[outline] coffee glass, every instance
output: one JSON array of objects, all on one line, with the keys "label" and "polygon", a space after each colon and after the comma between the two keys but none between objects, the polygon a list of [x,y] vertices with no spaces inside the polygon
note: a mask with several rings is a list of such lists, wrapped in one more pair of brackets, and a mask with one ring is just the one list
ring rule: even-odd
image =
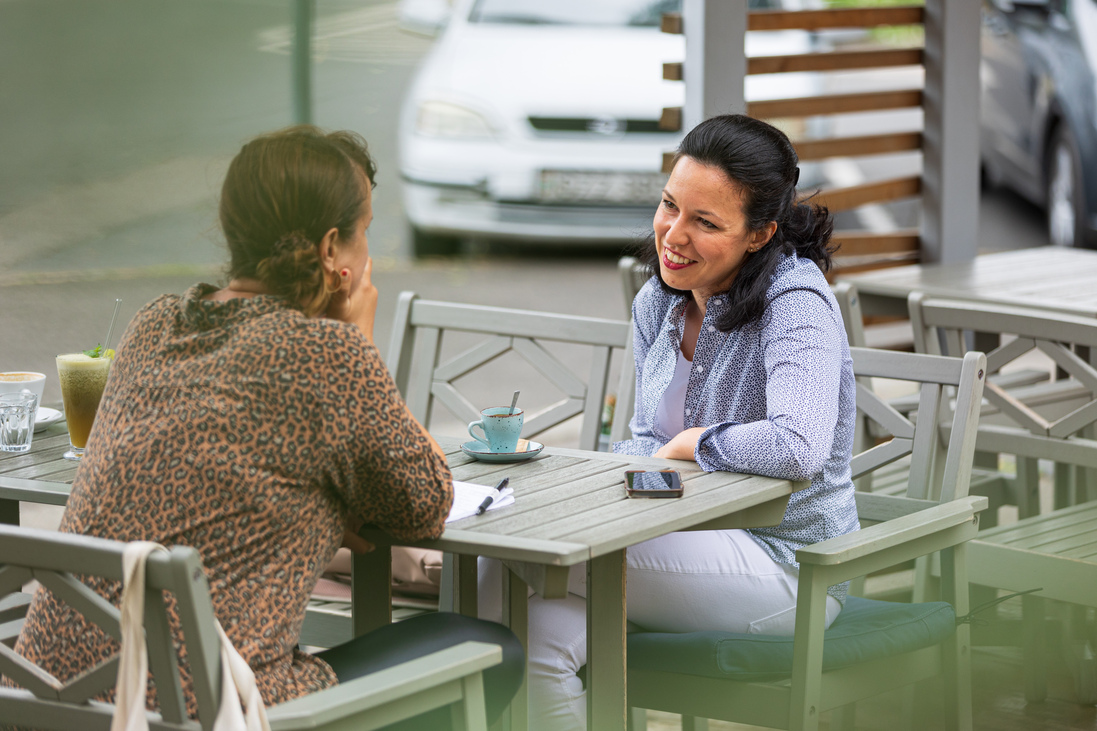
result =
[{"label": "coffee glass", "polygon": [[[517,444],[520,437],[524,418],[523,411],[516,407],[512,412],[510,406],[486,408],[480,412],[481,419],[470,423],[468,427],[468,432],[473,439],[483,444],[493,453],[514,453],[517,449]],[[479,435],[473,430],[477,428],[482,432],[484,436]]]},{"label": "coffee glass", "polygon": [[20,393],[12,393],[0,394],[0,451],[17,453],[29,451],[31,447],[36,417],[38,401],[37,395],[28,390]]},{"label": "coffee glass", "polygon": [[64,458],[72,460],[82,460],[98,406],[108,379],[112,359],[108,357],[90,357],[82,353],[58,355],[56,360],[66,420],[69,432],[71,449],[63,454]]}]

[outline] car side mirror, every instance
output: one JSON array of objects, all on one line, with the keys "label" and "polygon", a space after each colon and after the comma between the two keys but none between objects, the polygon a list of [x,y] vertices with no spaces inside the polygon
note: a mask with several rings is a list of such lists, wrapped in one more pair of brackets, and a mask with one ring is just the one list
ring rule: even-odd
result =
[{"label": "car side mirror", "polygon": [[397,10],[399,27],[403,30],[422,35],[433,37],[440,33],[448,23],[452,13],[452,6],[450,0],[400,0]]}]

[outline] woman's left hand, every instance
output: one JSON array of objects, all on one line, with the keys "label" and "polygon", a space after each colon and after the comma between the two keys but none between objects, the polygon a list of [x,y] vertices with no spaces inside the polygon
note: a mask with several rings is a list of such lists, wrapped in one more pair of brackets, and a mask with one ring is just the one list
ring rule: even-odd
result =
[{"label": "woman's left hand", "polygon": [[374,321],[378,302],[378,292],[372,281],[372,258],[367,258],[364,273],[355,286],[353,277],[349,275],[343,278],[342,286],[333,295],[326,311],[328,317],[355,325],[372,341]]},{"label": "woman's left hand", "polygon": [[698,441],[705,430],[702,426],[684,430],[671,439],[668,443],[662,446],[653,456],[660,458],[689,460],[693,460]]}]

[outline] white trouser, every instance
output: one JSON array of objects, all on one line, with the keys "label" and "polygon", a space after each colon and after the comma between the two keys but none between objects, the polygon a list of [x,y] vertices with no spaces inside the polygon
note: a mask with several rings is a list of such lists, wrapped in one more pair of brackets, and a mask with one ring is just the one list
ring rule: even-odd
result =
[{"label": "white trouser", "polygon": [[[687,632],[708,630],[777,635],[793,634],[798,570],[775,562],[745,530],[677,532],[635,546],[627,550],[627,605],[629,631]],[[569,576],[569,597],[551,600],[530,596],[528,653],[531,731],[584,731],[586,726],[586,694],[576,673],[587,662],[586,629],[586,565],[574,566]],[[481,617],[498,621],[501,616],[501,564],[496,560],[480,559],[479,605]],[[826,623],[828,627],[841,610],[839,601],[827,596]]]}]

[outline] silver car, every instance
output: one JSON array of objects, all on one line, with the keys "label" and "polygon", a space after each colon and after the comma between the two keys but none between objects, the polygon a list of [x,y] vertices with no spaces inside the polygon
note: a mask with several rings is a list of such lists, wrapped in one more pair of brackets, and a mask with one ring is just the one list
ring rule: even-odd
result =
[{"label": "silver car", "polygon": [[[684,37],[659,32],[661,13],[678,9],[678,0],[456,0],[443,32],[420,69],[402,108],[399,148],[405,207],[416,256],[456,253],[463,237],[516,239],[549,243],[622,243],[646,234],[666,176],[660,172],[663,153],[675,148],[682,134],[659,129],[662,108],[683,105],[684,84],[662,79],[662,64],[684,59]],[[808,75],[782,74],[770,79],[748,77],[747,99],[801,96],[812,92],[814,82]],[[747,55],[807,52],[813,44],[807,32],[748,33]],[[405,0],[405,24],[427,26],[439,20],[441,0]],[[796,0],[784,0],[783,7],[800,5]],[[770,4],[752,0],[751,7]]]}]

